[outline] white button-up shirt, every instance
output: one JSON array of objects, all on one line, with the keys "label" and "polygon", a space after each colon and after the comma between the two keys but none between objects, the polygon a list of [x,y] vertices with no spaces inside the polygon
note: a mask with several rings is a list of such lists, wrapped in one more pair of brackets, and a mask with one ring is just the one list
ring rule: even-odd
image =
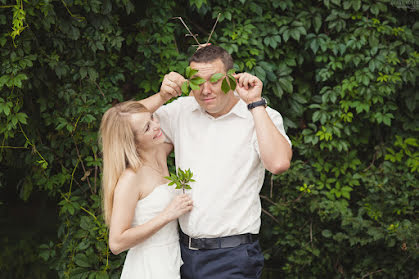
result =
[{"label": "white button-up shirt", "polygon": [[[156,113],[160,120],[160,124],[167,138],[174,146],[176,168],[186,169],[190,168],[196,181],[190,184],[192,189],[186,191],[191,195],[194,205],[192,211],[180,217],[179,220],[182,231],[193,238],[210,238],[249,233],[258,234],[260,229],[261,219],[261,205],[259,194],[264,181],[265,169],[261,161],[254,124],[253,115],[248,111],[246,103],[240,99],[230,112],[217,118],[212,117],[203,110],[193,97],[182,97],[158,109]],[[285,133],[281,115],[276,111],[268,107],[266,111],[282,135],[291,143]]]}]

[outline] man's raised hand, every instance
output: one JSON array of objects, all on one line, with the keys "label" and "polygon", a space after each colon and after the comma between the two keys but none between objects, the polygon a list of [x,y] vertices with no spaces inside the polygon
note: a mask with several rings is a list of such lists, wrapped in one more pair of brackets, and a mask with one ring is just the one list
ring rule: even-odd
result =
[{"label": "man's raised hand", "polygon": [[236,90],[242,100],[243,99],[247,104],[261,100],[261,96],[262,92],[263,84],[261,80],[255,76],[248,73],[241,73],[237,74],[233,74],[233,76],[236,80],[237,81],[237,85]]},{"label": "man's raised hand", "polygon": [[182,93],[181,89],[182,83],[186,81],[186,80],[183,76],[178,73],[174,72],[170,72],[170,73],[165,75],[161,86],[159,94],[164,99],[162,100],[167,101],[174,97],[180,96]]}]

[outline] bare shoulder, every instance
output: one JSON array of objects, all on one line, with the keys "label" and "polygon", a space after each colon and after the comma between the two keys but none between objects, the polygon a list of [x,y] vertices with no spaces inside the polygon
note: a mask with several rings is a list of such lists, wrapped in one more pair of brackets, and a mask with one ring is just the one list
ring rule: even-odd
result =
[{"label": "bare shoulder", "polygon": [[138,195],[140,191],[140,187],[138,187],[138,172],[135,171],[131,169],[126,169],[119,178],[115,189],[115,195],[119,195],[120,194],[125,195],[126,193],[130,193],[131,195],[136,194]]}]

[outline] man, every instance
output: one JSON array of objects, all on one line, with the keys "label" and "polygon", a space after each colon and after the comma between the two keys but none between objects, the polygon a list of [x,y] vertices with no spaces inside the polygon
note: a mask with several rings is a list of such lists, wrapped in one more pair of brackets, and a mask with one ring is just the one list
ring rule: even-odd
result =
[{"label": "man", "polygon": [[209,279],[260,278],[263,266],[263,258],[257,238],[260,227],[261,205],[259,195],[264,179],[265,168],[275,174],[283,172],[289,168],[292,155],[291,144],[284,131],[281,114],[267,106],[265,101],[261,96],[263,83],[256,77],[247,73],[234,74],[237,84],[236,93],[231,91],[226,94],[221,90],[222,79],[214,83],[210,83],[211,76],[217,73],[225,73],[234,66],[230,55],[220,47],[211,45],[200,49],[190,58],[190,67],[199,71],[196,75],[206,80],[199,89],[193,91],[193,97],[180,98],[167,105],[161,106],[173,97],[181,95],[181,86],[185,79],[178,73],[171,73],[165,76],[159,93],[140,101],[160,118],[161,126],[167,137],[174,145],[176,166],[185,169],[190,168],[194,175],[195,182],[191,184],[190,194],[194,202],[194,210],[179,219],[181,230],[180,237],[182,256],[184,263],[181,269],[183,279]]}]

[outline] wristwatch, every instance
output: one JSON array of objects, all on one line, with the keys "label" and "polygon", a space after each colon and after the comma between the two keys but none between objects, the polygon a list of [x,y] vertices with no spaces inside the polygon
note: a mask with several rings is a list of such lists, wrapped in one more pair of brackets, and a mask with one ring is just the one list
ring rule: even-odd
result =
[{"label": "wristwatch", "polygon": [[264,106],[266,109],[267,105],[267,102],[265,98],[261,97],[261,100],[255,102],[249,103],[247,107],[248,107],[248,110],[250,110],[256,107],[260,106]]}]

